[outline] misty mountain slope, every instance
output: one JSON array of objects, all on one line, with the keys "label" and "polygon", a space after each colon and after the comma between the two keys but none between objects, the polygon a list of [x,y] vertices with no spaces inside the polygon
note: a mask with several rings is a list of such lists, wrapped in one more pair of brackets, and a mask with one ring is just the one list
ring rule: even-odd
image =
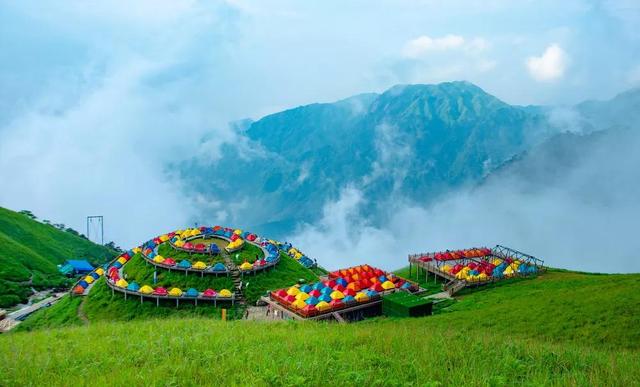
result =
[{"label": "misty mountain slope", "polygon": [[610,100],[604,101],[586,101],[577,105],[575,108],[588,126],[597,130],[616,128],[621,129],[629,129],[634,127],[640,120],[640,87],[620,93]]},{"label": "misty mountain slope", "polygon": [[318,218],[325,203],[337,199],[345,187],[354,186],[363,192],[365,209],[373,223],[384,222],[386,204],[399,198],[405,201],[427,203],[452,190],[475,183],[502,163],[539,142],[553,131],[543,115],[534,110],[508,105],[468,82],[453,82],[434,85],[398,85],[380,94],[364,94],[334,103],[308,105],[273,114],[250,124],[245,133],[252,152],[244,154],[232,144],[223,147],[223,158],[213,163],[195,159],[182,165],[183,174],[192,190],[213,202],[211,210],[230,217],[229,221],[239,224],[257,225],[257,231],[277,236],[292,230],[298,222],[309,222]]}]

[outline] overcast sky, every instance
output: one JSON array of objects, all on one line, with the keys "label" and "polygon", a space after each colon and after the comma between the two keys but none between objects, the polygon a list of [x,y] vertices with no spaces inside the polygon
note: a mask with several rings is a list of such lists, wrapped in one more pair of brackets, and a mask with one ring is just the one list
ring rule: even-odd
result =
[{"label": "overcast sky", "polygon": [[635,1],[598,2],[590,1],[378,1],[183,1],[0,1],[0,205],[17,210],[26,208],[45,218],[66,223],[82,231],[86,214],[105,214],[106,238],[127,246],[185,223],[199,207],[184,199],[179,182],[167,175],[164,164],[192,156],[203,133],[216,133],[208,151],[215,158],[216,145],[233,137],[225,123],[245,117],[255,118],[296,105],[340,99],[358,93],[383,90],[395,84],[468,80],[512,104],[570,104],[593,98],[606,98],[640,83],[640,8]]}]

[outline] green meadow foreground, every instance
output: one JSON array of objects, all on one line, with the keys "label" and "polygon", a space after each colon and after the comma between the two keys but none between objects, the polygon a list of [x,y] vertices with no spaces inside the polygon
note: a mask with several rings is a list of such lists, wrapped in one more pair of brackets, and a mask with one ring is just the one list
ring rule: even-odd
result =
[{"label": "green meadow foreground", "polygon": [[[107,315],[87,309],[88,326],[76,317],[79,299],[62,300],[57,308],[32,317],[41,324],[25,325],[23,331],[0,336],[0,385],[70,385],[84,382],[96,385],[163,385],[240,384],[244,385],[299,384],[396,385],[512,385],[516,384],[597,385],[638,385],[640,377],[640,275],[602,275],[551,271],[534,279],[506,281],[494,287],[462,294],[459,301],[430,317],[414,319],[379,318],[352,324],[293,322],[220,321],[211,317],[214,313],[193,317],[189,314],[154,317],[150,309],[139,316],[128,310],[125,321],[109,322]],[[39,327],[67,325],[61,328],[39,329]],[[138,302],[130,301],[132,310]],[[106,292],[99,297],[112,297]]]}]

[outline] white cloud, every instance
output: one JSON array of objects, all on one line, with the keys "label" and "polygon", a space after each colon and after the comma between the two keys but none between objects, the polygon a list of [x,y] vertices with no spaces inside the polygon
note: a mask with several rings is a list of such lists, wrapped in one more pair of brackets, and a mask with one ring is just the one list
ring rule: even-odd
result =
[{"label": "white cloud", "polygon": [[449,34],[442,37],[434,38],[424,35],[409,41],[404,46],[403,51],[403,55],[408,58],[418,58],[432,51],[443,51],[455,49],[470,49],[481,50],[487,47],[486,41],[480,38],[475,38],[468,43],[463,36]]},{"label": "white cloud", "polygon": [[535,80],[545,82],[554,81],[563,77],[568,64],[569,58],[565,51],[558,45],[554,43],[546,48],[546,49],[542,55],[538,57],[534,56],[527,58],[526,63],[527,68],[530,74]]}]

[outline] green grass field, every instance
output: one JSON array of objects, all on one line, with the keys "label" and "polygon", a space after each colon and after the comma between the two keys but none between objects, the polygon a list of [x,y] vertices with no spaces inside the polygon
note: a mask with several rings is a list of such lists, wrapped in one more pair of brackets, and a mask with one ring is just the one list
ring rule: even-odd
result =
[{"label": "green grass field", "polygon": [[[445,312],[434,316],[414,319],[378,318],[348,325],[308,322],[223,322],[200,317],[180,318],[186,315],[132,322],[105,322],[116,315],[82,326],[3,335],[0,341],[0,385],[73,385],[90,375],[92,384],[177,385],[301,385],[337,384],[354,385],[611,385],[631,386],[640,383],[640,309],[640,275],[592,275],[558,271],[551,271],[534,279],[515,281],[465,295]],[[87,314],[98,313],[87,309]]]},{"label": "green grass field", "polygon": [[38,289],[54,287],[67,287],[72,283],[59,273],[56,265],[61,263],[68,259],[86,259],[94,264],[102,263],[115,256],[115,252],[102,246],[97,245],[70,232],[59,230],[52,226],[33,220],[25,215],[0,207],[0,307],[8,307],[26,301],[31,292],[31,287]]}]

